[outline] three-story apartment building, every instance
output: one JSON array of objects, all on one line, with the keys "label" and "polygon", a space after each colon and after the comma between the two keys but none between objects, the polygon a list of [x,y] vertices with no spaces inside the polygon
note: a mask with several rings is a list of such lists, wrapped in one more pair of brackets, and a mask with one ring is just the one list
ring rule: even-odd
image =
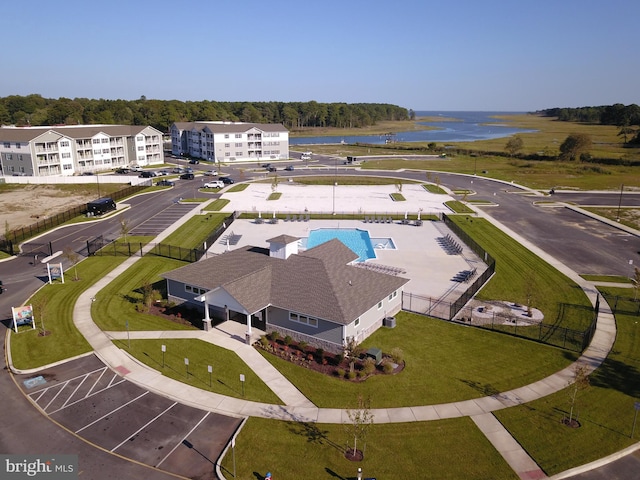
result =
[{"label": "three-story apartment building", "polygon": [[176,122],[171,127],[172,153],[176,155],[188,155],[193,157],[216,162],[240,162],[285,159],[289,158],[289,131],[281,124],[266,124],[235,122],[215,122]]},{"label": "three-story apartment building", "polygon": [[104,125],[79,125],[73,126],[0,127],[0,174],[5,175],[26,175],[30,176],[73,175],[107,170],[122,167],[154,165],[164,164],[163,141],[162,132],[150,126]]}]

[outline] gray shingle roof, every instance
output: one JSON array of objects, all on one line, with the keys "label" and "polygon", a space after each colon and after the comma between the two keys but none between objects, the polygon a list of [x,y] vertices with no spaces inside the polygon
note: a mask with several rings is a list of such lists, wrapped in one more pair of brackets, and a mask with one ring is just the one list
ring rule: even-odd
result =
[{"label": "gray shingle roof", "polygon": [[232,133],[245,132],[255,128],[265,132],[289,132],[284,125],[280,124],[245,123],[241,122],[227,122],[223,123],[217,122],[210,122],[202,121],[200,122],[175,122],[174,125],[180,130],[189,130],[193,129],[200,130],[207,128],[214,133]]},{"label": "gray shingle roof", "polygon": [[358,257],[339,240],[334,239],[285,260],[269,257],[266,249],[246,247],[231,251],[163,274],[163,278],[194,285],[207,290],[222,288],[229,292],[246,310],[253,313],[269,305],[342,324],[349,324],[384,298],[404,285],[409,280],[348,265]]},{"label": "gray shingle roof", "polygon": [[90,138],[97,134],[102,132],[110,136],[133,136],[148,128],[147,126],[115,125],[84,125],[80,126],[53,126],[31,127],[4,127],[0,128],[0,141],[13,141],[28,142],[47,132],[51,131],[74,139],[85,138]]}]

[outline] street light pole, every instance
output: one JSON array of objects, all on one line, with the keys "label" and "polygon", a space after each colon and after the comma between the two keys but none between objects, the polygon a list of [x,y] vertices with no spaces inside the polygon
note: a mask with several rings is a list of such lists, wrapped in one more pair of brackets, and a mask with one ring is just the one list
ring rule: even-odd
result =
[{"label": "street light pole", "polygon": [[621,209],[622,197],[624,185],[622,184],[621,186],[620,193],[618,209],[617,216],[617,221],[620,222],[620,213]]}]

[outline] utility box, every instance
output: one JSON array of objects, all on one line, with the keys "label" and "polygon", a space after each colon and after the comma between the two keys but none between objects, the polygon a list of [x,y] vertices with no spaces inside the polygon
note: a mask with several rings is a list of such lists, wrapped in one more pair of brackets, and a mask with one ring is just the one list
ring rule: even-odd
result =
[{"label": "utility box", "polygon": [[382,352],[379,348],[375,348],[371,347],[373,348],[368,349],[366,353],[366,356],[374,359],[375,360],[375,364],[378,365],[381,363],[382,359]]},{"label": "utility box", "polygon": [[383,320],[383,326],[389,328],[395,328],[396,324],[396,320],[395,317],[385,317]]}]

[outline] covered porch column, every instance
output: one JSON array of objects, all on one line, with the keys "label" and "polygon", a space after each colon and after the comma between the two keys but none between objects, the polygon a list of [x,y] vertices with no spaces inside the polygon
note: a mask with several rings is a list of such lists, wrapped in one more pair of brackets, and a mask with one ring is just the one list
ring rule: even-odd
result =
[{"label": "covered porch column", "polygon": [[206,295],[204,295],[201,297],[204,304],[204,312],[203,327],[204,331],[210,331],[211,329],[211,319],[209,314],[208,303],[206,297]]},{"label": "covered porch column", "polygon": [[251,333],[252,335],[251,316],[253,316],[249,313],[246,314],[246,319],[247,329],[245,334],[245,338],[247,345],[251,345]]}]

